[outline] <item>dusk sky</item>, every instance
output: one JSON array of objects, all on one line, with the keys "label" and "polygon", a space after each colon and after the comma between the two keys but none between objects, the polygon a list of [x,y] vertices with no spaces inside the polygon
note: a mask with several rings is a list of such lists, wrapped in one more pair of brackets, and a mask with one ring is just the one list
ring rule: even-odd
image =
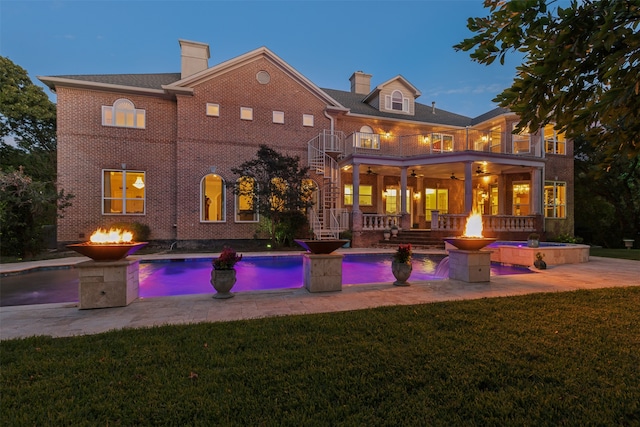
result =
[{"label": "dusk sky", "polygon": [[[473,117],[488,111],[496,106],[491,100],[505,88],[510,86],[519,60],[514,53],[503,67],[496,62],[489,67],[472,62],[468,52],[456,52],[451,46],[472,35],[466,27],[467,18],[488,15],[482,0],[354,1],[160,1],[131,0],[127,1],[56,1],[0,0],[0,54],[27,70],[33,82],[45,87],[35,76],[73,74],[114,74],[180,72],[180,52],[178,38],[210,44],[209,67],[262,46],[266,47],[321,88],[350,90],[349,78],[357,69],[372,75],[372,87],[400,74],[422,92],[417,102],[429,105],[435,100],[438,108]],[[55,101],[55,95],[45,88],[46,93]]]}]

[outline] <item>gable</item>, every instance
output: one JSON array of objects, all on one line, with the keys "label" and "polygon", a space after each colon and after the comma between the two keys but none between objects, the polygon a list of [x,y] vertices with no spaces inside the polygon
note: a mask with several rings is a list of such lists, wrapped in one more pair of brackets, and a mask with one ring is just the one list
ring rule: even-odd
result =
[{"label": "gable", "polygon": [[401,76],[399,75],[377,86],[363,101],[380,111],[384,111],[399,114],[411,116],[415,116],[415,99],[422,94],[414,86]]}]

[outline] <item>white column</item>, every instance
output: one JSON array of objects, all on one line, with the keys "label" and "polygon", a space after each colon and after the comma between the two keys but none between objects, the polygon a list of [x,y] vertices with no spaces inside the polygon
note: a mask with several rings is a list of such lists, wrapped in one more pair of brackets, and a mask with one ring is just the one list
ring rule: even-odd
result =
[{"label": "white column", "polygon": [[353,199],[352,212],[360,212],[359,205],[359,188],[360,174],[359,170],[360,164],[358,163],[354,163],[352,168],[353,172],[352,171],[353,194]]},{"label": "white column", "polygon": [[407,214],[407,201],[406,197],[407,187],[407,167],[403,167],[401,168],[400,199],[401,203],[400,208],[400,214]]},{"label": "white column", "polygon": [[541,169],[533,167],[531,170],[531,190],[530,194],[531,200],[531,215],[537,215],[541,214],[542,210],[542,190],[543,190]]},{"label": "white column", "polygon": [[465,181],[464,182],[464,193],[465,191],[464,200],[464,205],[465,213],[468,214],[472,211],[473,206],[473,197],[472,166],[472,162],[466,162],[464,166]]}]

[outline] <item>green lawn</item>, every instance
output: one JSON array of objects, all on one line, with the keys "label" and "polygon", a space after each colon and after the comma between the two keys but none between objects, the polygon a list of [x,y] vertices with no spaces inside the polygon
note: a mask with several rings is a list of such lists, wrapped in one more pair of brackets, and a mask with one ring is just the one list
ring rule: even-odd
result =
[{"label": "green lawn", "polygon": [[640,249],[619,249],[597,248],[590,248],[590,255],[593,256],[605,257],[614,258],[634,260],[640,260]]},{"label": "green lawn", "polygon": [[335,426],[397,425],[402,426],[505,425],[640,425],[640,287],[634,287],[380,308],[350,312],[120,331],[82,337],[53,339],[41,337],[1,342],[1,425],[78,426],[136,425]]}]

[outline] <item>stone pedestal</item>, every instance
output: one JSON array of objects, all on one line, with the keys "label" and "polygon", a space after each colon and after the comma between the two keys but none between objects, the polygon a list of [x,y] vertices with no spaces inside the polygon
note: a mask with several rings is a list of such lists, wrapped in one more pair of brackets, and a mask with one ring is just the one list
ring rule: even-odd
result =
[{"label": "stone pedestal", "polygon": [[490,275],[491,251],[473,251],[453,249],[449,251],[449,278],[471,283],[480,282],[490,282]]},{"label": "stone pedestal", "polygon": [[76,264],[79,274],[79,309],[89,309],[126,306],[139,297],[139,260],[124,260],[106,262],[88,261]]},{"label": "stone pedestal", "polygon": [[305,253],[303,256],[303,264],[304,286],[310,292],[342,291],[342,266],[343,254],[317,254]]}]

